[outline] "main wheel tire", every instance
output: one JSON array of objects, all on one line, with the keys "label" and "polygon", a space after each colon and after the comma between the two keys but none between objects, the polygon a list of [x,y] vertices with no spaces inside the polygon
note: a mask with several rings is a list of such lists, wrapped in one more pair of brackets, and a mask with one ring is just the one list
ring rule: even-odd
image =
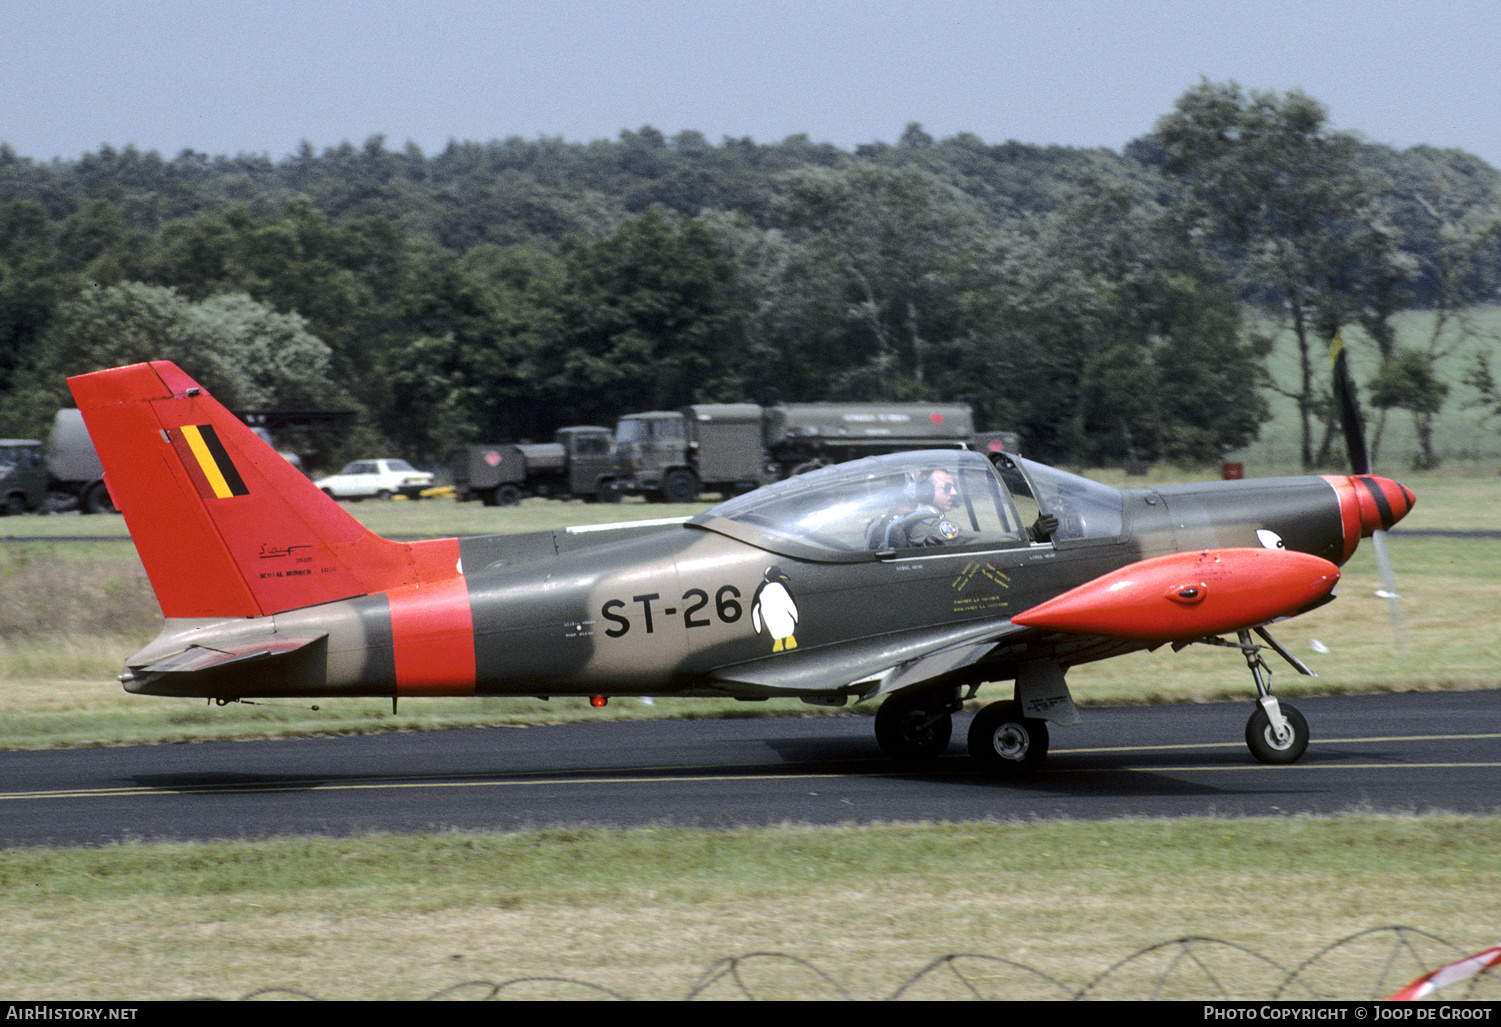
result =
[{"label": "main wheel tire", "polygon": [[496,506],[508,507],[517,505],[522,497],[521,491],[515,485],[502,485],[495,492]]},{"label": "main wheel tire", "polygon": [[0,509],[0,515],[9,516],[16,516],[23,515],[27,510],[26,499],[24,495],[18,493],[7,496],[3,505]]},{"label": "main wheel tire", "polygon": [[701,490],[700,482],[693,472],[680,469],[668,473],[662,480],[661,491],[665,502],[681,504],[691,503],[696,500]]},{"label": "main wheel tire", "polygon": [[606,480],[599,483],[595,494],[596,502],[607,504],[615,504],[621,502],[624,492],[623,484],[616,480]]},{"label": "main wheel tire", "polygon": [[877,741],[884,753],[897,762],[911,764],[930,762],[945,753],[952,735],[952,715],[946,710],[947,702],[942,697],[930,695],[897,695],[887,698],[877,712],[875,726]]},{"label": "main wheel tire", "polygon": [[1296,708],[1284,703],[1279,705],[1279,709],[1289,728],[1288,737],[1280,739],[1276,736],[1266,711],[1259,705],[1246,723],[1246,742],[1253,756],[1260,762],[1270,764],[1289,764],[1298,760],[1306,750],[1310,737],[1306,720]]},{"label": "main wheel tire", "polygon": [[1043,762],[1048,751],[1049,739],[1047,724],[1042,720],[1023,717],[1019,703],[1008,700],[993,703],[983,708],[972,721],[968,735],[968,747],[971,756],[982,771],[1000,777],[1020,777],[1035,771]]}]

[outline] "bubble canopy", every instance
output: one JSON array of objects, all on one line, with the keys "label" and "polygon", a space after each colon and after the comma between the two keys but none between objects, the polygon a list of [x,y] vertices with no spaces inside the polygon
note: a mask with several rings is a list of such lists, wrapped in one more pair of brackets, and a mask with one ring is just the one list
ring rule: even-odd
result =
[{"label": "bubble canopy", "polygon": [[[1039,510],[1056,513],[1061,525],[1054,539],[1114,537],[1121,531],[1121,495],[1118,490],[1010,455],[999,456],[996,466],[979,453],[949,448],[871,457],[823,468],[778,482],[715,506],[688,523],[779,553],[812,560],[850,562],[873,559],[910,549],[961,548],[966,550],[1030,545],[1027,526]],[[921,531],[889,530],[892,523],[921,525]],[[934,500],[935,483],[948,500]]]}]

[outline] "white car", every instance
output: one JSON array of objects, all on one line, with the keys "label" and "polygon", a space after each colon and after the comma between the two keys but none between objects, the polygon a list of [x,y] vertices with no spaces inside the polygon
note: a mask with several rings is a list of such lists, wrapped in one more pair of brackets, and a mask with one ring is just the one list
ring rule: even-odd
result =
[{"label": "white car", "polygon": [[418,471],[403,459],[375,459],[351,462],[338,474],[315,481],[317,486],[332,498],[357,500],[368,497],[388,500],[399,493],[413,499],[419,498],[422,491],[432,486],[434,474]]}]

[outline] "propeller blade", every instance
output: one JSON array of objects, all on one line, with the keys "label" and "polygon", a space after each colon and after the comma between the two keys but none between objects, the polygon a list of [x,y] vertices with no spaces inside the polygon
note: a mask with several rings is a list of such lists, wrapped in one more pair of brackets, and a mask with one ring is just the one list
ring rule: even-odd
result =
[{"label": "propeller blade", "polygon": [[1366,446],[1364,428],[1354,382],[1349,372],[1346,351],[1340,332],[1336,331],[1330,345],[1331,371],[1335,400],[1338,405],[1352,473],[1358,475],[1371,473],[1369,454]]},{"label": "propeller blade", "polygon": [[[1355,385],[1349,371],[1346,350],[1340,332],[1336,331],[1330,345],[1331,374],[1335,399],[1338,405],[1352,472],[1356,475],[1370,475],[1371,467]],[[1400,596],[1396,591],[1385,530],[1377,530],[1370,534],[1382,587],[1378,594],[1386,600],[1393,627],[1394,638],[1400,650],[1406,648],[1405,628]]]},{"label": "propeller blade", "polygon": [[1394,635],[1399,649],[1406,650],[1405,626],[1400,595],[1396,591],[1393,572],[1387,545],[1387,533],[1383,530],[1378,530],[1372,533],[1371,539],[1382,587],[1378,594],[1386,600],[1393,627]]}]

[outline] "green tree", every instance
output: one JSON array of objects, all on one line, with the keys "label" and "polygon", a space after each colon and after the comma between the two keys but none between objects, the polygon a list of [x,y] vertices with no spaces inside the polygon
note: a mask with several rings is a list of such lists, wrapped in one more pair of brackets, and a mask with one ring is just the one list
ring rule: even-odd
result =
[{"label": "green tree", "polygon": [[64,270],[77,272],[86,280],[98,285],[113,285],[140,276],[152,239],[145,231],[131,227],[114,204],[106,200],[96,200],[64,221],[57,236],[59,260]]},{"label": "green tree", "polygon": [[1359,172],[1354,137],[1328,129],[1326,108],[1301,92],[1244,92],[1236,85],[1204,82],[1178,99],[1172,112],[1158,121],[1153,141],[1162,148],[1164,169],[1183,189],[1177,209],[1186,235],[1202,240],[1236,278],[1245,295],[1287,318],[1298,351],[1299,381],[1280,389],[1297,402],[1301,425],[1301,450],[1304,467],[1314,467],[1313,424],[1320,412],[1331,409],[1318,355],[1341,326],[1360,319],[1361,311],[1376,311],[1376,322],[1367,328],[1378,338],[1386,336],[1381,325],[1395,307],[1395,289],[1414,272],[1373,181]]},{"label": "green tree", "polygon": [[1432,353],[1414,348],[1401,348],[1383,363],[1379,371],[1369,384],[1372,405],[1384,413],[1393,407],[1411,411],[1418,440],[1418,449],[1413,459],[1413,469],[1430,469],[1439,463],[1433,448],[1433,421],[1442,408],[1451,387],[1437,376]]},{"label": "green tree", "polygon": [[955,349],[945,391],[957,395],[967,382],[982,423],[1021,431],[1030,449],[1044,458],[1096,465],[1135,456],[1191,463],[1212,460],[1254,438],[1267,408],[1257,389],[1264,352],[1242,336],[1238,302],[1217,269],[1181,241],[1158,208],[1138,203],[1131,190],[1101,184],[1056,212],[995,236],[984,283],[968,296],[968,341]]},{"label": "green tree", "polygon": [[221,291],[245,291],[251,283],[241,267],[243,260],[241,251],[245,241],[256,228],[256,222],[246,205],[237,204],[167,224],[160,233],[151,261],[150,281],[172,287],[187,299],[200,300]]},{"label": "green tree", "polygon": [[[951,340],[958,312],[952,301],[962,289],[967,268],[978,246],[979,212],[961,195],[924,172],[863,162],[840,169],[793,171],[779,180],[778,216],[802,252],[792,273],[807,283],[800,305],[802,324],[790,332],[789,344],[815,347],[807,364],[830,373],[831,397],[862,399],[919,398],[929,393],[930,353],[935,342]],[[821,327],[807,331],[810,321]]]},{"label": "green tree", "polygon": [[[231,409],[347,407],[348,399],[329,376],[329,349],[309,332],[300,316],[280,314],[244,295],[226,294],[194,304],[167,288],[131,283],[107,287],[89,287],[76,298],[62,305],[3,413],[14,423],[28,419],[34,432],[43,433],[57,407],[71,405],[64,378],[98,369],[151,360],[173,360]],[[23,400],[31,409],[16,409]]]},{"label": "green tree", "polygon": [[366,408],[379,408],[389,400],[388,385],[378,372],[391,350],[407,343],[416,334],[404,315],[427,264],[438,259],[434,244],[411,239],[386,218],[371,217],[336,226],[302,199],[290,203],[278,219],[255,219],[242,205],[167,226],[150,269],[154,283],[181,287],[188,298],[201,299],[223,292],[242,292],[284,313],[300,315],[330,350],[331,371]]},{"label": "green tree", "polygon": [[[1372,400],[1381,412],[1371,455],[1377,452],[1388,408],[1397,407],[1412,411],[1419,445],[1413,466],[1432,468],[1440,461],[1432,446],[1432,426],[1448,394],[1448,386],[1436,379],[1436,361],[1455,355],[1483,333],[1474,314],[1495,298],[1501,272],[1489,258],[1501,236],[1501,190],[1494,181],[1477,191],[1474,180],[1457,167],[1454,153],[1421,152],[1428,173],[1423,188],[1414,189],[1413,198],[1432,224],[1433,234],[1422,258],[1422,278],[1430,284],[1433,319],[1425,351],[1395,351],[1394,345],[1383,346],[1383,365],[1377,377],[1385,404]],[[1482,355],[1474,371],[1489,377]],[[1411,391],[1406,396],[1396,394],[1403,386]]]},{"label": "green tree", "polygon": [[567,413],[563,423],[590,423],[643,407],[674,408],[688,403],[739,398],[745,386],[746,368],[736,347],[743,310],[737,305],[732,255],[710,229],[692,219],[674,219],[657,207],[625,222],[611,237],[596,241],[572,238],[563,249],[564,279],[559,336],[540,356],[542,393],[556,410]]},{"label": "green tree", "polygon": [[65,270],[58,259],[55,228],[48,219],[46,209],[34,201],[18,200],[0,205],[0,397],[11,390],[18,374],[32,360],[40,345],[40,339],[57,305],[64,297],[76,294],[83,285],[82,275]]},{"label": "green tree", "polygon": [[393,349],[383,364],[381,375],[389,384],[389,401],[377,411],[382,428],[412,457],[433,461],[444,459],[455,445],[545,437],[561,425],[558,412],[541,399],[546,387],[539,381],[542,352],[558,338],[563,273],[560,260],[535,248],[479,246],[458,260],[436,261],[414,290],[406,319],[420,335],[413,343]]}]

